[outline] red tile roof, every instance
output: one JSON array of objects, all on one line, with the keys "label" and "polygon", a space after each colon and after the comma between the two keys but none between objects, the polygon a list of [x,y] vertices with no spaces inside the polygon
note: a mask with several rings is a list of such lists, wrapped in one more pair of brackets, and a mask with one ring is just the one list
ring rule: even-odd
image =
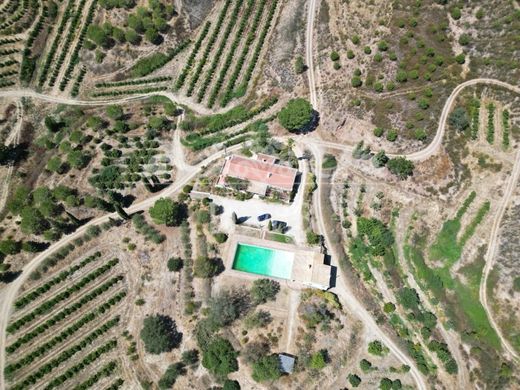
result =
[{"label": "red tile roof", "polygon": [[297,172],[296,169],[291,168],[280,165],[234,155],[227,159],[222,172],[222,177],[229,176],[254,182],[262,183],[275,188],[281,189],[285,191],[291,191],[293,187]]}]

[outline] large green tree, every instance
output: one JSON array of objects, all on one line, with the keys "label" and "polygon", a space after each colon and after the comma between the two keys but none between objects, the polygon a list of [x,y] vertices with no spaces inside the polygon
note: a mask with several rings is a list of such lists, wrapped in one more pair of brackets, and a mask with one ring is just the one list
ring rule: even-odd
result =
[{"label": "large green tree", "polygon": [[149,211],[150,215],[156,223],[160,224],[164,224],[168,226],[179,226],[187,217],[187,208],[185,204],[173,201],[171,198],[161,198],[156,201],[154,205]]},{"label": "large green tree", "polygon": [[182,337],[182,333],[178,332],[174,321],[168,316],[157,314],[145,318],[143,322],[143,327],[140,333],[140,335],[145,345],[146,352],[154,354],[158,354],[170,351],[178,346]]},{"label": "large green tree", "polygon": [[251,289],[251,295],[255,304],[259,304],[267,302],[267,301],[276,299],[276,296],[280,289],[279,283],[273,280],[269,279],[258,279],[255,280]]},{"label": "large green tree", "polygon": [[289,101],[285,107],[280,111],[278,115],[278,119],[281,125],[288,130],[292,132],[298,131],[302,129],[311,122],[313,115],[313,109],[310,103],[306,100],[302,98],[297,98]]},{"label": "large green tree", "polygon": [[254,363],[252,367],[253,368],[252,377],[255,381],[259,382],[268,381],[272,381],[276,380],[281,376],[282,372],[281,372],[279,359],[277,355],[271,355],[267,356],[263,356]]},{"label": "large green tree", "polygon": [[404,180],[413,175],[414,166],[413,162],[410,161],[403,157],[395,157],[397,158],[390,159],[387,164],[387,167],[390,171],[392,173],[398,177],[402,180]]},{"label": "large green tree", "polygon": [[238,370],[237,353],[229,341],[220,337],[216,337],[213,341],[209,343],[203,354],[202,365],[218,378],[226,378],[228,374]]}]

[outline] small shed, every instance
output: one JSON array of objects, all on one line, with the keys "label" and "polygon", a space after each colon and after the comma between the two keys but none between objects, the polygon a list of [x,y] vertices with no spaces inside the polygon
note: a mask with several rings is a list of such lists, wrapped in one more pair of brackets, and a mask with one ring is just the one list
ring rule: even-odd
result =
[{"label": "small shed", "polygon": [[287,354],[281,353],[278,355],[280,362],[280,367],[283,373],[290,374],[293,372],[295,362],[296,358],[293,356]]}]

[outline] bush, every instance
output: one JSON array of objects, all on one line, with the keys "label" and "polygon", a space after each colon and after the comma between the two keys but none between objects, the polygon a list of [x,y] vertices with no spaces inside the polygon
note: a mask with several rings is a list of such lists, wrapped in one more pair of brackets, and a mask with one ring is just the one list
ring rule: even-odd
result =
[{"label": "bush", "polygon": [[218,274],[222,270],[222,266],[221,261],[216,259],[200,256],[194,261],[194,276],[201,278],[210,278]]},{"label": "bush", "polygon": [[396,130],[394,129],[392,129],[388,131],[386,139],[391,142],[395,142],[397,140],[398,134]]},{"label": "bush", "polygon": [[378,356],[383,356],[387,354],[389,349],[385,347],[380,341],[376,340],[374,340],[368,344],[368,352],[371,354]]},{"label": "bush", "polygon": [[376,137],[381,137],[383,134],[384,133],[384,129],[379,127],[375,127],[377,128],[374,128],[373,133]]},{"label": "bush", "polygon": [[304,72],[305,70],[305,66],[303,58],[300,56],[298,56],[295,61],[294,65],[294,69],[297,74],[300,74]]},{"label": "bush", "polygon": [[222,390],[240,390],[241,388],[239,382],[235,380],[229,380],[229,379],[224,381]]},{"label": "bush", "polygon": [[413,175],[414,166],[413,162],[410,161],[403,157],[399,157],[391,159],[387,162],[387,167],[390,171],[390,172],[399,177],[399,179],[404,180]]},{"label": "bush", "polygon": [[185,204],[173,201],[171,198],[161,198],[156,201],[154,205],[149,211],[150,215],[153,219],[155,223],[161,224],[165,224],[167,226],[179,226],[187,217],[187,208]]},{"label": "bush", "polygon": [[181,358],[182,362],[187,365],[190,366],[195,364],[198,363],[199,359],[199,354],[198,350],[194,349],[190,349],[192,350],[187,350],[182,353]]},{"label": "bush", "polygon": [[362,86],[362,81],[360,77],[358,76],[354,76],[351,80],[351,84],[354,88],[358,88]]},{"label": "bush", "polygon": [[157,314],[145,318],[143,322],[143,327],[140,333],[141,338],[145,345],[146,352],[154,354],[159,354],[164,352],[168,352],[177,347],[180,343],[182,336],[177,330],[175,322],[168,316]]},{"label": "bush", "polygon": [[348,379],[350,383],[353,387],[357,387],[361,384],[362,380],[361,379],[358,375],[352,374],[351,373],[348,377]]},{"label": "bush", "polygon": [[169,271],[173,272],[177,272],[181,270],[183,266],[183,261],[181,258],[177,257],[173,257],[169,259],[168,258],[167,266]]},{"label": "bush", "polygon": [[456,7],[453,7],[450,13],[452,18],[456,20],[459,20],[461,17],[461,12],[460,8]]},{"label": "bush", "polygon": [[313,113],[313,109],[310,103],[306,100],[302,98],[297,98],[289,101],[285,107],[278,113],[278,119],[281,125],[286,129],[292,132],[301,130],[312,121]]},{"label": "bush", "polygon": [[238,370],[238,362],[236,358],[238,354],[233,348],[229,341],[220,337],[217,337],[209,343],[203,353],[202,365],[218,378],[223,380],[230,373]]},{"label": "bush", "polygon": [[326,366],[327,362],[327,353],[325,350],[321,350],[311,355],[310,363],[309,364],[311,369],[319,370],[323,369]]},{"label": "bush", "polygon": [[391,303],[392,302],[387,302],[386,304],[385,302],[383,309],[386,314],[391,313],[395,311],[395,304]]},{"label": "bush", "polygon": [[271,300],[275,300],[278,293],[280,289],[280,284],[272,279],[259,279],[255,280],[251,289],[251,295],[255,304],[259,304],[264,303]]},{"label": "bush", "polygon": [[216,232],[213,236],[218,243],[221,244],[227,241],[228,237],[229,236],[225,233],[219,232],[217,234]]},{"label": "bush", "polygon": [[470,124],[466,110],[462,107],[457,107],[457,108],[453,110],[450,114],[448,118],[448,122],[450,126],[454,127],[455,129],[459,131],[463,131],[467,129],[470,125]]},{"label": "bush", "polygon": [[462,53],[459,54],[454,57],[456,58],[454,58],[457,63],[462,65],[463,64],[465,63],[465,55]]},{"label": "bush", "polygon": [[160,389],[170,389],[175,383],[176,379],[180,376],[185,375],[186,371],[183,363],[179,362],[167,366],[168,368],[160,379],[158,384]]},{"label": "bush", "polygon": [[365,373],[369,372],[372,368],[372,363],[365,359],[362,359],[360,362],[360,366],[361,370]]},{"label": "bush", "polygon": [[252,376],[253,379],[258,382],[268,381],[272,381],[276,380],[281,376],[282,372],[281,372],[279,359],[277,355],[271,355],[267,356],[262,356],[253,364],[252,369],[253,369]]},{"label": "bush", "polygon": [[332,51],[330,55],[330,59],[333,61],[338,61],[340,58],[339,53],[335,51]]}]

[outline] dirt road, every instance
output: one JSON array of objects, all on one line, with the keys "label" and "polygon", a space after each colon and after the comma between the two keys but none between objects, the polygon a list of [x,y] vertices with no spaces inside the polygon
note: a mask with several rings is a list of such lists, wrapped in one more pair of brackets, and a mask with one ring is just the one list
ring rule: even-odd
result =
[{"label": "dirt road", "polygon": [[[350,311],[362,321],[364,325],[384,343],[402,364],[405,364],[411,367],[410,373],[420,390],[426,390],[427,387],[422,376],[413,361],[404,353],[400,349],[379,327],[372,316],[356,298],[355,294],[345,282],[341,276],[336,279],[336,285],[332,291],[336,293],[344,306],[348,307]],[[313,145],[308,145],[315,157],[318,189],[315,193],[316,198],[314,204],[316,218],[320,232],[323,236],[327,247],[333,260],[339,258],[338,254],[334,252],[334,248],[331,243],[323,218],[321,192],[322,180],[322,152]],[[341,272],[338,263],[332,265],[338,266],[338,271]]]},{"label": "dirt road", "polygon": [[479,297],[481,302],[484,307],[492,325],[500,339],[503,347],[510,356],[518,363],[520,359],[518,354],[505,338],[493,317],[493,314],[488,305],[487,296],[487,281],[489,274],[492,269],[494,264],[494,260],[499,243],[499,231],[500,225],[520,175],[520,151],[517,151],[515,161],[512,172],[510,176],[500,205],[494,219],[490,235],[490,239],[487,251],[485,255],[485,264],[481,280],[479,292]]},{"label": "dirt road", "polygon": [[316,10],[316,0],[310,0],[308,4],[308,11],[306,33],[306,61],[308,69],[307,71],[309,87],[310,98],[310,102],[312,106],[316,109],[318,108],[318,103],[316,91],[316,87],[314,70],[313,59],[313,40],[314,22]]}]

